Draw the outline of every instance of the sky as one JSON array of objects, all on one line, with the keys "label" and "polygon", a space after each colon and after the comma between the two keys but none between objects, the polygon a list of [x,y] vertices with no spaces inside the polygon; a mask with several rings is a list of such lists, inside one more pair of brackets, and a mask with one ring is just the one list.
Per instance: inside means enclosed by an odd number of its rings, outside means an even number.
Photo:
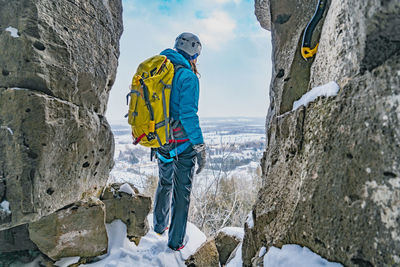
[{"label": "sky", "polygon": [[202,52],[198,59],[198,69],[201,75],[200,84],[199,117],[266,117],[269,101],[268,95],[272,69],[270,32],[261,28],[254,14],[254,0],[151,0],[123,0],[123,14],[124,32],[120,41],[120,55],[116,81],[111,91],[106,115],[110,122],[123,120],[127,111],[126,98],[132,78],[139,63],[167,48],[173,48],[175,39],[181,32],[191,32],[199,36],[202,43]]}]

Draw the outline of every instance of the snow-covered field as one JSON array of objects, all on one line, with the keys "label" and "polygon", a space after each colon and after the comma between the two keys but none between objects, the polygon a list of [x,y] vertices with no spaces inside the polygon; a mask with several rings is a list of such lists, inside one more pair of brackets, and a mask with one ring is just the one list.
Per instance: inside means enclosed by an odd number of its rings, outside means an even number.
[{"label": "snow-covered field", "polygon": [[[205,177],[215,174],[215,171],[221,169],[227,174],[233,176],[246,178],[258,168],[260,159],[265,148],[265,141],[264,118],[213,118],[200,121],[208,154],[208,164],[205,169],[196,179],[201,181]],[[133,184],[142,192],[146,185],[146,180],[148,176],[158,176],[158,170],[156,160],[150,161],[150,149],[137,145],[133,145],[130,127],[126,122],[115,122],[111,124],[115,139],[115,165],[111,173],[109,183],[114,182],[129,182]]]}]

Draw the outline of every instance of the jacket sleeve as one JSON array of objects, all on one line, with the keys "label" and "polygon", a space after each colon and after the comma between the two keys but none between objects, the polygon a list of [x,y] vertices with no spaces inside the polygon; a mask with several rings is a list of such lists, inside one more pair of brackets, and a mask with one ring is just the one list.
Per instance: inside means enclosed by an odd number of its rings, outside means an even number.
[{"label": "jacket sleeve", "polygon": [[202,133],[199,122],[199,118],[197,114],[198,110],[199,92],[199,83],[198,79],[194,74],[190,72],[189,75],[181,75],[183,76],[180,93],[180,101],[179,108],[180,120],[187,134],[190,141],[193,145],[200,144],[204,143]]}]

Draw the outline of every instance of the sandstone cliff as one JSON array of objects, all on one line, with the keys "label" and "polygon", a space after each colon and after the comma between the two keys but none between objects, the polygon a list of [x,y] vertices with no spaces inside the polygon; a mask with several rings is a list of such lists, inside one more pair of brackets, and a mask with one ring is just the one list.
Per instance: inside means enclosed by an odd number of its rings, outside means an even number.
[{"label": "sandstone cliff", "polygon": [[[246,225],[243,249],[244,266],[257,265],[260,247],[279,246],[292,243],[306,246],[329,260],[340,262],[347,266],[400,266],[400,72],[400,3],[395,0],[380,1],[370,0],[361,1],[339,0],[329,0],[324,19],[319,24],[313,36],[314,45],[319,41],[319,51],[314,59],[305,61],[300,54],[302,32],[313,14],[317,0],[256,0],[256,14],[262,26],[271,30],[273,42],[273,75],[270,91],[271,101],[267,118],[267,133],[268,145],[262,161],[263,173],[263,185],[252,213],[254,224],[252,228]],[[331,98],[321,98],[292,112],[292,103],[313,87],[325,84],[334,80],[340,87],[339,95]]]},{"label": "sandstone cliff", "polygon": [[9,209],[0,209],[0,230],[35,221],[67,205],[98,193],[105,184],[113,164],[114,141],[109,125],[104,117],[109,93],[115,79],[119,53],[119,39],[122,33],[122,10],[121,1],[71,0],[66,1],[32,0],[11,1],[0,0],[0,137],[0,202],[9,205]]}]

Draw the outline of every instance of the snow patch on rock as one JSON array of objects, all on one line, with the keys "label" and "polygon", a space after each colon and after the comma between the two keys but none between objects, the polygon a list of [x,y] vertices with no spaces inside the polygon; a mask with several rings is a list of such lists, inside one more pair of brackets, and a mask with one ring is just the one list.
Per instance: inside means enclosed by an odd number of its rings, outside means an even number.
[{"label": "snow patch on rock", "polygon": [[226,235],[233,236],[241,240],[243,240],[244,236],[244,229],[239,227],[225,227],[218,231],[225,232],[223,233],[228,234]]},{"label": "snow patch on rock", "polygon": [[10,26],[8,27],[4,30],[10,33],[10,34],[13,38],[17,38],[21,36],[18,34],[18,30],[15,28]]},{"label": "snow patch on rock", "polygon": [[3,210],[5,213],[10,214],[11,212],[9,206],[9,202],[5,200],[4,201],[0,203],[0,210]]},{"label": "snow patch on rock", "polygon": [[246,222],[247,225],[249,229],[253,228],[254,226],[254,224],[252,212],[250,212],[247,217]]},{"label": "snow patch on rock", "polygon": [[332,81],[324,85],[316,87],[311,90],[303,95],[300,99],[294,102],[292,110],[296,110],[298,108],[303,105],[305,106],[309,103],[315,100],[317,97],[322,96],[330,97],[331,96],[336,96],[338,93],[340,88],[338,84],[336,82]]},{"label": "snow patch on rock", "polygon": [[125,183],[119,188],[119,192],[124,192],[133,196],[134,194],[135,196],[135,193],[131,186],[129,184]]},{"label": "snow patch on rock", "polygon": [[266,247],[262,247],[259,252],[259,257],[263,257],[267,252]]},{"label": "snow patch on rock", "polygon": [[81,257],[65,257],[67,258],[63,258],[56,262],[55,261],[55,266],[62,267],[67,267],[78,262],[80,258]]},{"label": "snow patch on rock", "polygon": [[4,126],[0,126],[0,129],[3,129],[8,130],[11,135],[13,135],[14,134],[12,130],[13,129],[8,128],[10,127]]}]

